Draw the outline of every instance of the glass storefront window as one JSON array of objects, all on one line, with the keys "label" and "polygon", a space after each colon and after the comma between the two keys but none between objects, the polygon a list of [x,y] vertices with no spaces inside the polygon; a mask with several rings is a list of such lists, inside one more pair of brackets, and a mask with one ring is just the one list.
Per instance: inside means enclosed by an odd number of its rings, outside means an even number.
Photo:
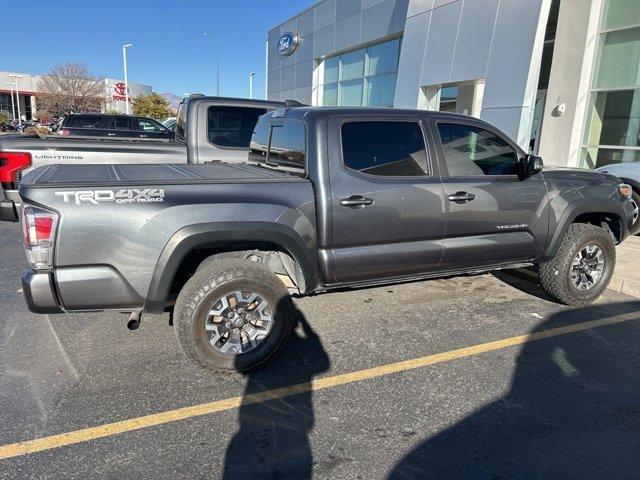
[{"label": "glass storefront window", "polygon": [[338,81],[339,65],[339,57],[333,57],[325,60],[324,65],[324,78],[321,83],[327,84],[330,83],[334,83]]},{"label": "glass storefront window", "polygon": [[[605,33],[602,40],[600,55],[599,65],[597,73],[596,84],[597,88],[612,88],[636,86],[640,86],[640,75],[639,71],[640,59],[640,27],[630,29]],[[640,3],[638,7],[640,10]]]},{"label": "glass storefront window", "polygon": [[319,67],[318,83],[313,87],[318,93],[314,100],[320,105],[329,106],[343,105],[348,106],[393,106],[399,59],[401,39],[397,38],[389,41],[348,52],[325,59]]},{"label": "glass storefront window", "polygon": [[640,147],[640,89],[628,90],[595,92],[592,94],[589,127],[587,145],[598,145]]},{"label": "glass storefront window", "polygon": [[395,40],[369,47],[368,52],[367,76],[371,76],[385,74],[397,71],[398,65],[399,43],[399,39],[395,39]]},{"label": "glass storefront window", "polygon": [[583,151],[583,156],[582,160],[584,168],[597,168],[611,164],[614,164],[628,162],[640,162],[640,150],[613,149],[605,148],[595,148],[585,148]]},{"label": "glass storefront window", "polygon": [[397,73],[390,73],[392,74],[379,75],[368,79],[368,84],[366,105],[373,106],[384,106],[393,105],[395,92],[396,79]]},{"label": "glass storefront window", "polygon": [[640,7],[637,0],[606,0],[602,20],[597,63],[590,95],[588,117],[582,148],[582,167],[595,168],[614,163],[640,161],[640,25]]},{"label": "glass storefront window", "polygon": [[362,105],[363,83],[363,79],[358,79],[341,82],[340,87],[340,99],[339,104],[345,106],[357,106]]},{"label": "glass storefront window", "polygon": [[618,28],[636,24],[640,24],[640,5],[638,4],[638,0],[608,0],[605,6],[604,15],[603,28],[606,29]]},{"label": "glass storefront window", "polygon": [[12,105],[11,98],[10,94],[8,94],[0,93],[0,112],[4,113],[6,115],[11,119],[12,117]]},{"label": "glass storefront window", "polygon": [[341,71],[340,80],[351,80],[363,77],[365,58],[365,50],[363,49],[341,55],[341,61],[342,69]]},{"label": "glass storefront window", "polygon": [[338,83],[333,83],[329,84],[323,86],[323,99],[322,104],[326,106],[338,106]]},{"label": "glass storefront window", "polygon": [[455,113],[456,111],[458,95],[459,95],[459,87],[455,86],[450,86],[448,87],[442,87],[440,94],[440,104],[439,111],[446,112],[451,112]]}]

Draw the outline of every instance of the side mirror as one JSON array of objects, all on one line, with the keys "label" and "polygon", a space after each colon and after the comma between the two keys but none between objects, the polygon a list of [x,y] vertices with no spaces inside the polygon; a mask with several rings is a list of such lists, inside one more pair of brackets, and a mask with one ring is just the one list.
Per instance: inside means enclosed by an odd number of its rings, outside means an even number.
[{"label": "side mirror", "polygon": [[524,176],[531,176],[536,174],[543,170],[543,161],[541,157],[535,155],[529,154],[521,159],[523,169]]}]

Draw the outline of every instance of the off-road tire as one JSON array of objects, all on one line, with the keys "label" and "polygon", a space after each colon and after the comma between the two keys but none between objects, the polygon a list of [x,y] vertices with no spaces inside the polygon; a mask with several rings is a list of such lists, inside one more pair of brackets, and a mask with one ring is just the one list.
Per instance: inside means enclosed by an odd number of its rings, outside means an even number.
[{"label": "off-road tire", "polygon": [[[196,272],[185,284],[179,294],[174,308],[174,330],[177,341],[187,358],[198,366],[211,371],[222,372],[244,372],[263,364],[273,357],[287,340],[293,328],[293,311],[290,296],[283,282],[273,273],[258,263],[247,260],[222,260],[212,262]],[[224,354],[214,349],[207,339],[204,328],[208,312],[215,300],[228,291],[249,289],[261,295],[270,305],[273,313],[271,330],[264,340],[254,349],[242,354]]]},{"label": "off-road tire", "polygon": [[[598,298],[607,287],[610,281],[615,267],[616,255],[614,242],[610,233],[604,229],[590,224],[571,224],[568,229],[562,242],[555,256],[547,262],[539,265],[539,276],[542,287],[546,294],[555,300],[566,305],[577,306],[588,304]],[[600,247],[604,253],[605,263],[602,275],[595,285],[586,291],[579,291],[571,282],[571,271],[573,259],[580,250],[591,243]]]}]

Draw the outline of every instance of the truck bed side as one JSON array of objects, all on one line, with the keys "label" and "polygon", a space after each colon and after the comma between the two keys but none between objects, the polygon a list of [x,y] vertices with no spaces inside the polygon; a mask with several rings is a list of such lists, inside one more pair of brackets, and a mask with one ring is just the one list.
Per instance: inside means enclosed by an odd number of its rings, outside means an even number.
[{"label": "truck bed side", "polygon": [[312,282],[317,268],[314,196],[310,182],[301,178],[245,165],[145,165],[94,166],[68,167],[64,165],[39,169],[28,175],[21,185],[20,194],[26,203],[55,210],[60,214],[54,261],[58,300],[66,310],[141,308],[147,306],[148,311],[162,311],[167,292],[174,273],[163,264],[182,260],[189,251],[214,247],[242,232],[242,239],[251,238],[257,244],[284,239],[288,253],[304,266],[305,280]]}]

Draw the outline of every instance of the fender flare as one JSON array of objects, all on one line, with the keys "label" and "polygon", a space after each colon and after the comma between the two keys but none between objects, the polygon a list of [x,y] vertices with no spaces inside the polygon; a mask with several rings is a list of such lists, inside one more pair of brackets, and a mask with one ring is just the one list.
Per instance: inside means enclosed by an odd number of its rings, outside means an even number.
[{"label": "fender flare", "polygon": [[623,229],[622,238],[625,238],[628,233],[628,226],[625,221],[626,217],[626,213],[622,205],[617,201],[610,199],[601,199],[596,202],[592,199],[582,199],[573,202],[567,206],[558,222],[552,237],[545,249],[543,261],[554,257],[564,238],[570,225],[574,222],[577,217],[583,214],[593,213],[596,214],[607,214],[616,216],[621,220]]},{"label": "fender flare", "polygon": [[272,243],[281,247],[291,254],[298,263],[303,273],[307,292],[317,287],[319,278],[317,254],[306,246],[302,238],[292,229],[284,225],[270,222],[215,222],[191,225],[178,230],[169,240],[165,246],[156,264],[149,288],[144,308],[144,312],[160,313],[164,310],[173,278],[183,260],[190,251],[200,248],[209,248],[223,245],[228,242],[239,241],[256,241]]}]

